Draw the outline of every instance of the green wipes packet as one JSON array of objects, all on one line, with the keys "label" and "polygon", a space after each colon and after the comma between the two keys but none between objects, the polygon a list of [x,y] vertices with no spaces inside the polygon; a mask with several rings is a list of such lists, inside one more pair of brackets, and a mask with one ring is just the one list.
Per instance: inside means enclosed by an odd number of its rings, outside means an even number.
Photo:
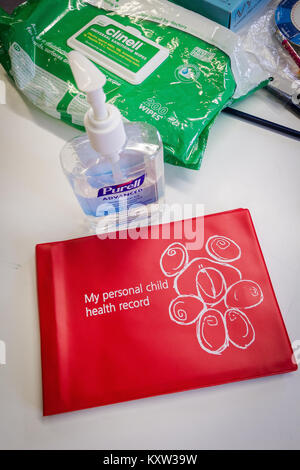
[{"label": "green wipes packet", "polygon": [[210,127],[221,110],[233,100],[246,95],[259,86],[268,78],[253,56],[248,55],[240,46],[238,36],[220,25],[165,0],[91,0],[87,1],[71,0],[27,0],[9,15],[0,9],[0,61],[21,91],[32,103],[52,116],[82,129],[84,115],[88,107],[86,96],[77,89],[67,59],[67,53],[73,49],[78,50],[95,62],[108,78],[104,89],[108,100],[119,108],[125,119],[132,121],[146,121],[156,126],[164,140],[165,160],[170,163],[193,169],[199,169],[205,148]]}]

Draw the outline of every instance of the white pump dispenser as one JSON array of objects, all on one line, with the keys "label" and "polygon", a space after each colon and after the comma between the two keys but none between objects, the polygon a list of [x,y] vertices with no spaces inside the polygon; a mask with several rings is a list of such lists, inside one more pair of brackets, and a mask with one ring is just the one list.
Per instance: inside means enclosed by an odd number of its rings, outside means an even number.
[{"label": "white pump dispenser", "polygon": [[77,85],[80,90],[87,94],[87,100],[91,106],[85,115],[84,122],[87,133],[92,147],[102,156],[109,159],[112,164],[119,160],[119,153],[127,141],[121,114],[117,108],[110,104],[106,104],[106,96],[103,90],[106,80],[105,75],[87,58],[77,51],[73,51],[68,54],[69,62]]},{"label": "white pump dispenser", "polygon": [[153,221],[153,217],[159,213],[164,196],[164,179],[163,146],[160,135],[154,127],[144,122],[123,122],[121,114],[117,107],[106,102],[106,96],[103,90],[106,80],[105,76],[96,65],[78,51],[73,51],[68,54],[68,58],[75,80],[78,89],[86,94],[90,107],[84,116],[84,124],[87,132],[73,139],[64,146],[61,153],[61,161],[63,169],[80,204],[91,225],[92,230],[101,233],[108,230],[112,232],[118,227],[123,228],[130,223],[139,223],[143,221]]}]

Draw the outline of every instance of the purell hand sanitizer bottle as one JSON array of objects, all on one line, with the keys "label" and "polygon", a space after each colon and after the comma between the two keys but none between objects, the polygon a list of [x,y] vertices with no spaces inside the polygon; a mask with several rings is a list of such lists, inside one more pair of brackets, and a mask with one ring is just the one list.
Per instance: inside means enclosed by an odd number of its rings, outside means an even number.
[{"label": "purell hand sanitizer bottle", "polygon": [[155,217],[155,213],[159,213],[164,194],[164,179],[163,146],[159,133],[154,127],[146,123],[132,122],[124,123],[118,109],[114,106],[106,103],[106,97],[103,91],[106,79],[103,73],[88,59],[77,51],[71,51],[68,56],[70,65],[76,82],[79,89],[87,94],[87,99],[91,107],[85,115],[84,122],[87,133],[68,142],[64,147],[61,153],[61,162],[64,171],[83,210],[91,223],[91,228],[98,233],[133,225],[135,221],[142,225]]}]

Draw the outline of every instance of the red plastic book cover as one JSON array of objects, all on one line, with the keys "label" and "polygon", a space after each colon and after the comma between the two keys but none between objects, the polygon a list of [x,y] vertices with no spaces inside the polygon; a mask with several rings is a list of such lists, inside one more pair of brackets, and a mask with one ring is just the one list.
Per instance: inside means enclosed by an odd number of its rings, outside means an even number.
[{"label": "red plastic book cover", "polygon": [[37,245],[36,252],[41,343],[44,416],[48,415],[118,402],[292,371],[297,369],[291,347],[249,212],[245,208],[193,220],[203,223],[203,246],[195,244],[177,222],[155,228],[164,230],[164,235],[153,236],[151,227],[144,228],[144,236],[136,239],[100,239],[94,236],[60,242]]}]

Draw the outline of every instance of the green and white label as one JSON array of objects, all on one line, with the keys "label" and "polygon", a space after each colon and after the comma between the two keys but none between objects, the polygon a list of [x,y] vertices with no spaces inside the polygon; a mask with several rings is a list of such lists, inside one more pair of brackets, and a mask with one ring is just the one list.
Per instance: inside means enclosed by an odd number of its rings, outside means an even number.
[{"label": "green and white label", "polygon": [[138,84],[145,80],[169,55],[168,49],[144,37],[139,30],[131,27],[127,27],[105,16],[98,16],[68,40],[68,45],[73,48],[82,52],[97,63],[123,78],[131,83]]},{"label": "green and white label", "polygon": [[140,71],[142,67],[160,51],[157,48],[139,39],[133,35],[127,32],[123,29],[110,26],[105,27],[95,24],[90,26],[77,37],[78,41],[111,59],[131,71],[136,72]]}]

